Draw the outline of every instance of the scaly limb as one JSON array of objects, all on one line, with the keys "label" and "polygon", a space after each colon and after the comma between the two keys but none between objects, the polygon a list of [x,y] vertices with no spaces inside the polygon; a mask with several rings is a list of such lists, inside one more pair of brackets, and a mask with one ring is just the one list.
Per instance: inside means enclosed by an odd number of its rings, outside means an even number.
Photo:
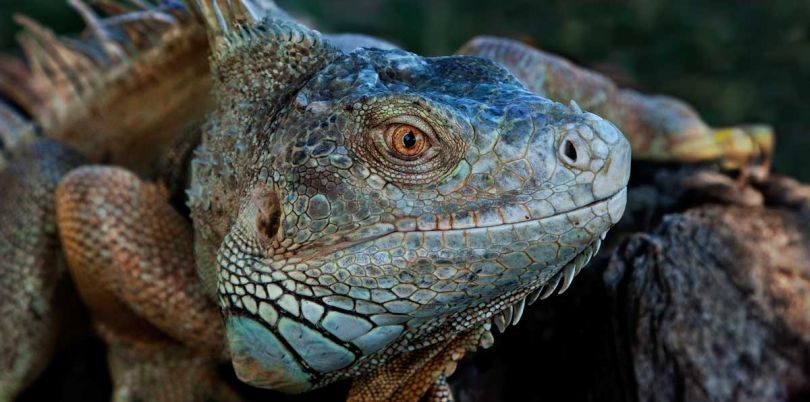
[{"label": "scaly limb", "polygon": [[425,400],[448,402],[453,400],[446,378],[454,372],[458,361],[469,351],[474,351],[480,344],[486,331],[482,326],[460,334],[448,342],[442,343],[400,355],[379,368],[355,380],[347,398],[347,402],[371,402],[395,400],[404,402]]},{"label": "scaly limb", "polygon": [[66,276],[56,230],[54,208],[54,194],[60,178],[82,161],[78,155],[53,141],[39,140],[27,146],[21,145],[6,167],[0,170],[0,401],[10,401],[35,378],[47,363],[59,331],[60,305],[64,305],[64,299],[60,301],[59,285]]},{"label": "scaly limb", "polygon": [[167,402],[192,401],[237,401],[242,400],[228,387],[223,385],[209,357],[194,352],[182,345],[169,343],[141,344],[136,345],[123,342],[109,344],[108,363],[113,376],[114,386],[113,401],[144,401]]},{"label": "scaly limb", "polygon": [[222,321],[215,305],[205,294],[195,273],[191,230],[188,222],[172,208],[158,187],[142,181],[126,170],[109,167],[84,167],[71,172],[57,189],[57,218],[69,268],[81,295],[91,312],[96,328],[110,346],[109,360],[114,383],[116,400],[178,400],[163,395],[167,392],[183,400],[201,400],[204,396],[228,394],[219,382],[215,381],[215,364],[225,356]]}]

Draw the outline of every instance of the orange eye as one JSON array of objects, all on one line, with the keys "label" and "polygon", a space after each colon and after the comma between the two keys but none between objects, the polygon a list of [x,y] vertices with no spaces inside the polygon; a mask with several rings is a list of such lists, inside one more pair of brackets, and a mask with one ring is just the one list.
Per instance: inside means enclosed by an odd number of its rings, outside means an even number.
[{"label": "orange eye", "polygon": [[389,129],[389,134],[387,140],[390,147],[397,156],[408,159],[417,157],[426,151],[429,147],[429,143],[426,135],[419,129],[413,126],[405,124],[398,124]]}]

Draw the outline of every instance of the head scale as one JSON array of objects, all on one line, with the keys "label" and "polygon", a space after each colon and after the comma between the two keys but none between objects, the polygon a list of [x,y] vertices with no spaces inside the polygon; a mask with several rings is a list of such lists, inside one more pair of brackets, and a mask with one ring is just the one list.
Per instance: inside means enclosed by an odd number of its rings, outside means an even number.
[{"label": "head scale", "polygon": [[532,95],[504,68],[483,59],[468,57],[423,58],[401,50],[361,49],[345,55],[323,41],[317,33],[287,20],[267,20],[257,25],[224,21],[211,11],[215,49],[212,58],[218,105],[194,164],[190,203],[195,223],[198,263],[201,270],[215,273],[217,294],[225,318],[234,365],[240,378],[255,385],[291,392],[300,392],[364,372],[398,353],[443,341],[459,331],[483,324],[495,313],[541,286],[567,265],[581,262],[622,214],[629,171],[629,144],[613,125],[596,116]]}]

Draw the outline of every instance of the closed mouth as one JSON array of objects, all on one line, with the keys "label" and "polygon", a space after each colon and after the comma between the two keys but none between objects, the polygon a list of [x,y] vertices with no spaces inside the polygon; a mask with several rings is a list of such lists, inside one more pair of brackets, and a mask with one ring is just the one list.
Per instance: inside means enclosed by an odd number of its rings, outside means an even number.
[{"label": "closed mouth", "polygon": [[464,225],[454,224],[451,219],[444,220],[450,224],[443,224],[443,219],[437,216],[435,220],[435,225],[420,225],[416,222],[404,224],[379,223],[364,230],[373,232],[373,234],[353,239],[351,237],[358,234],[358,230],[330,240],[314,244],[307,248],[315,252],[305,257],[298,255],[307,259],[325,256],[339,250],[343,250],[358,245],[380,239],[391,234],[420,232],[422,233],[439,232],[447,234],[463,233],[478,229],[492,229],[510,227],[518,227],[529,224],[540,223],[564,216],[571,216],[589,210],[603,209],[611,215],[610,219],[615,223],[619,219],[621,212],[612,212],[609,206],[613,203],[626,196],[626,187],[608,197],[597,200],[588,204],[550,215],[532,219],[527,212],[523,219],[510,221],[507,219],[503,219],[504,213],[498,213],[502,221],[485,221],[475,218],[482,216],[475,211],[469,213],[473,218],[474,225]]},{"label": "closed mouth", "polygon": [[520,208],[524,213],[518,214],[508,211],[503,207],[482,211],[468,211],[463,214],[467,219],[460,220],[457,215],[436,215],[427,220],[423,217],[419,219],[407,218],[400,220],[396,225],[397,229],[391,232],[436,231],[445,231],[494,227],[525,222],[533,222],[546,220],[607,204],[625,195],[627,188],[623,188],[610,196],[592,202],[588,204],[557,212],[553,214],[537,217],[532,217],[528,209],[522,206],[513,206],[514,209]]}]

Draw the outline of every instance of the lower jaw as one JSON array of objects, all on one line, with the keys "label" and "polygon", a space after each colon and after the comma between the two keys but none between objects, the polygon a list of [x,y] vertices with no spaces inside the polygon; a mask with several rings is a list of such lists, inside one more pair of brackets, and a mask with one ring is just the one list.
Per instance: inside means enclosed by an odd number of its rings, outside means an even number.
[{"label": "lower jaw", "polygon": [[[599,250],[605,234],[605,233],[585,247],[582,251],[564,265],[546,281],[539,281],[515,292],[505,303],[505,307],[491,315],[479,321],[476,325],[482,324],[487,331],[491,330],[493,323],[502,334],[509,325],[516,325],[522,317],[525,307],[534,303],[539,299],[547,299],[555,293],[562,294],[568,289],[576,276]],[[486,347],[489,345],[481,345]]]}]

